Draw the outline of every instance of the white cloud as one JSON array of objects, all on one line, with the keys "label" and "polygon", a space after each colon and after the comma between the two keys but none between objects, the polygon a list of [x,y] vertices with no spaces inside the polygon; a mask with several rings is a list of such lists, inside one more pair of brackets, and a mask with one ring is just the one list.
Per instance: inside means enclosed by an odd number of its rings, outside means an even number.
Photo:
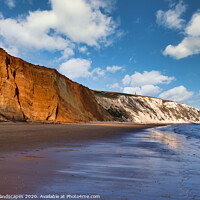
[{"label": "white cloud", "polygon": [[91,77],[94,79],[98,78],[95,76],[104,76],[106,72],[107,71],[100,68],[94,68],[92,71],[92,65],[91,67],[92,61],[90,60],[78,58],[73,58],[61,64],[59,68],[59,72],[66,76],[67,77],[74,80],[75,79],[82,78],[86,78]]},{"label": "white cloud", "polygon": [[5,2],[10,9],[14,8],[15,6],[15,0],[5,0]]},{"label": "white cloud", "polygon": [[147,85],[167,84],[169,84],[172,80],[176,80],[175,79],[174,77],[170,77],[162,75],[159,71],[154,71],[154,70],[149,72],[148,71],[144,71],[144,73],[135,72],[134,74],[130,76],[131,75],[126,75],[122,81],[124,85],[130,85],[136,87]]},{"label": "white cloud", "polygon": [[93,63],[89,60],[83,59],[77,58],[79,59],[72,58],[66,62],[62,63],[59,68],[59,72],[71,79],[74,79],[82,77],[88,77],[92,76],[92,72],[89,71],[91,67],[91,63]]},{"label": "white cloud", "polygon": [[174,88],[164,92],[159,95],[159,98],[170,100],[181,102],[190,98],[193,96],[193,92],[189,91],[187,91],[187,90],[184,86],[180,85],[182,86],[176,87]]},{"label": "white cloud", "polygon": [[122,67],[120,66],[113,65],[115,66],[107,66],[106,70],[109,72],[113,73],[122,69]]},{"label": "white cloud", "polygon": [[184,5],[182,0],[175,6],[174,6],[170,9],[168,11],[158,10],[156,14],[157,22],[159,25],[163,25],[165,27],[172,29],[181,29],[183,27],[185,20],[182,19],[181,16],[185,11],[186,10],[186,6]]},{"label": "white cloud", "polygon": [[132,77],[133,76],[127,75],[125,75],[124,79],[122,81],[123,85],[127,85],[131,84],[132,80],[131,76]]},{"label": "white cloud", "polygon": [[99,67],[94,69],[92,72],[93,75],[95,73],[100,76],[103,76],[107,73],[105,72],[109,72],[113,73],[121,69],[122,69],[122,67],[114,65],[114,66],[111,67],[107,66],[105,70],[104,70],[100,68]]},{"label": "white cloud", "polygon": [[0,40],[0,47],[2,48],[8,53],[16,57],[19,55],[18,49],[14,46],[8,46],[10,47],[5,46]]},{"label": "white cloud", "polygon": [[136,72],[132,75],[126,75],[122,81],[123,85],[127,86],[122,90],[126,93],[137,94],[141,95],[145,95],[149,96],[157,94],[161,92],[163,90],[159,87],[155,85],[164,84],[168,84],[173,80],[175,80],[175,78],[162,75],[159,71],[154,71],[145,71],[142,73]]},{"label": "white cloud", "polygon": [[[107,1],[93,0],[50,0],[51,6],[51,10],[38,11],[31,12],[24,18],[13,19],[9,18],[5,19],[0,19],[0,34],[4,39],[4,44],[10,46],[14,46],[17,48],[34,48],[38,50],[43,49],[50,51],[56,51],[54,50],[65,51],[66,48],[69,54],[69,49],[73,50],[74,46],[73,47],[72,43],[83,43],[90,46],[97,46],[99,47],[101,43],[106,43],[109,36],[115,32],[116,24],[110,16],[101,10],[106,9]],[[66,58],[67,57],[64,51],[63,56]],[[73,55],[72,50],[70,55]]]},{"label": "white cloud", "polygon": [[145,86],[137,87],[124,87],[123,91],[124,93],[135,94],[135,93],[139,95],[143,95],[150,96],[158,93],[162,91],[161,90],[158,86],[150,85],[143,85]]},{"label": "white cloud", "polygon": [[118,89],[123,90],[122,86],[121,88],[119,84],[120,83],[115,83],[111,85],[110,84],[110,89]]},{"label": "white cloud", "polygon": [[93,68],[92,70],[92,65],[91,67],[92,61],[90,60],[78,58],[72,58],[62,63],[59,68],[59,72],[71,79],[85,78],[92,77],[93,79],[97,79],[97,76],[104,76],[107,72],[111,72],[113,73],[116,71],[121,69],[123,67],[116,66],[108,67],[105,69],[99,68],[101,67]]},{"label": "white cloud", "polygon": [[[7,45],[12,46],[27,48],[44,49],[52,51],[53,50],[63,50],[69,46],[70,46],[70,42],[62,37],[57,35],[53,35],[53,36],[47,34],[48,29],[47,31],[43,25],[43,29],[39,30],[38,26],[34,28],[34,26],[28,22],[22,22],[11,19],[4,19],[0,20],[0,35],[3,36]],[[38,18],[38,23],[40,23],[39,20]]]},{"label": "white cloud", "polygon": [[85,46],[80,47],[78,48],[79,52],[84,53],[88,52],[87,51],[87,47]]},{"label": "white cloud", "polygon": [[101,12],[101,8],[105,6],[98,0],[78,0],[74,1],[68,0],[51,0],[54,13],[59,20],[56,20],[56,25],[58,32],[64,33],[66,35],[72,40],[76,42],[83,42],[89,45],[97,45],[99,40],[102,40],[113,32],[114,24],[112,18],[107,16]]},{"label": "white cloud", "polygon": [[166,47],[163,53],[165,55],[169,55],[175,58],[175,59],[179,59],[187,57],[191,55],[198,54],[200,53],[200,11],[199,11],[193,15],[191,20],[190,21],[187,25],[185,29],[185,33],[186,35],[184,39],[176,46],[171,45],[171,44]]},{"label": "white cloud", "polygon": [[186,33],[190,36],[196,37],[200,36],[200,11],[199,11],[193,15],[185,30]]},{"label": "white cloud", "polygon": [[[151,96],[159,93],[163,90],[157,85],[162,84],[169,84],[172,80],[176,80],[175,79],[174,77],[163,76],[159,71],[149,71],[151,72],[144,71],[144,73],[135,72],[133,75],[126,75],[122,81],[123,85],[127,86],[123,88],[123,92],[126,93],[142,95]],[[159,96],[159,98],[177,101],[183,101],[193,96],[193,92],[191,91],[187,91],[187,90],[184,86],[180,86],[161,93]]]},{"label": "white cloud", "polygon": [[61,52],[62,56],[57,60],[59,62],[63,60],[66,60],[70,57],[74,55],[74,52],[72,48],[65,48],[64,51]]},{"label": "white cloud", "polygon": [[182,42],[176,46],[170,45],[167,46],[163,53],[165,55],[169,55],[175,58],[175,59],[179,59],[187,57],[194,54],[198,54],[200,51],[200,37],[185,37]]},{"label": "white cloud", "polygon": [[97,75],[101,76],[105,75],[106,71],[101,69],[102,68],[95,68],[92,72],[92,74],[96,73]]},{"label": "white cloud", "polygon": [[188,101],[190,103],[195,103],[200,102],[200,89],[193,97],[193,99]]}]

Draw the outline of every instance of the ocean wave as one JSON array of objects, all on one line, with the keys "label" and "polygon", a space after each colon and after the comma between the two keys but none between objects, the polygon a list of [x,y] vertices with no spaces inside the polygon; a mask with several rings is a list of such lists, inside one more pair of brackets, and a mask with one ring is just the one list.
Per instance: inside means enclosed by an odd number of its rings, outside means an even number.
[{"label": "ocean wave", "polygon": [[160,126],[159,131],[171,133],[181,134],[187,136],[187,138],[193,137],[194,138],[200,139],[200,125],[198,124],[192,124],[190,125],[171,125],[163,127],[161,127]]}]

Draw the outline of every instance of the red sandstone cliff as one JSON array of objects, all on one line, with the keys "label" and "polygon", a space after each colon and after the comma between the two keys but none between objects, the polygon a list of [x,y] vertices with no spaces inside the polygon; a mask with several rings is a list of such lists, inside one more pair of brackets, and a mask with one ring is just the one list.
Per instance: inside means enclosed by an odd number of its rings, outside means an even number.
[{"label": "red sandstone cliff", "polygon": [[33,65],[22,60],[9,55],[2,49],[0,49],[0,120],[34,120],[41,121],[64,122],[69,122],[88,121],[97,120],[101,121],[109,119],[108,113],[96,102],[93,91],[79,84],[72,81],[60,74],[54,69]]}]

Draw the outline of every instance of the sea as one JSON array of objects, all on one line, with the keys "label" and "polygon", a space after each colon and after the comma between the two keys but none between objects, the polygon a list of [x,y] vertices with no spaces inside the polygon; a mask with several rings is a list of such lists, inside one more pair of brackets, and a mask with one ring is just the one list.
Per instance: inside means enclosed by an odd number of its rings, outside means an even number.
[{"label": "sea", "polygon": [[200,139],[200,124],[190,124],[188,125],[171,125],[164,127],[160,128],[159,130],[163,132],[171,132],[175,134],[185,135],[187,139],[193,138]]}]

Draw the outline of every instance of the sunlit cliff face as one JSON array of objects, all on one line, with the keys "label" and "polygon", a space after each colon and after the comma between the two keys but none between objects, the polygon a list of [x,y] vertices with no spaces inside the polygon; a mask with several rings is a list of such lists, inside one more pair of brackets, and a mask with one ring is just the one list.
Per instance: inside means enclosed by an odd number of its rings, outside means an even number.
[{"label": "sunlit cliff face", "polygon": [[0,49],[0,119],[5,121],[9,120],[24,121],[30,120],[39,121],[64,122],[94,121],[104,121],[108,115],[100,105],[96,101],[93,93],[90,89],[83,86],[70,80],[66,77],[60,74],[54,69],[33,65],[22,60],[9,55],[2,49]]}]

